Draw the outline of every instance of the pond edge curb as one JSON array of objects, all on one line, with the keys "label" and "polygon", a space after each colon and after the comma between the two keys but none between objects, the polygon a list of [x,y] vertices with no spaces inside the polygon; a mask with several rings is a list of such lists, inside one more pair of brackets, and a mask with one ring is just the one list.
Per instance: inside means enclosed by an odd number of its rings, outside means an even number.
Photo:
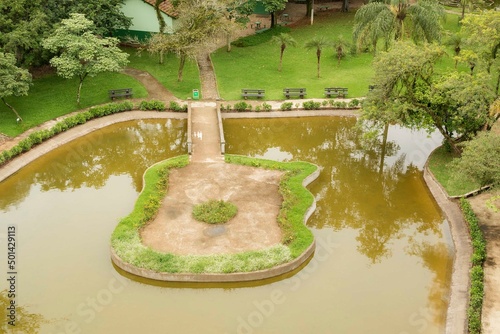
[{"label": "pond edge curb", "polygon": [[[110,247],[111,259],[114,264],[121,269],[127,272],[137,276],[160,281],[200,283],[218,283],[255,281],[267,279],[283,275],[293,271],[308,261],[313,256],[316,246],[316,241],[314,237],[311,244],[297,257],[290,261],[271,268],[249,272],[223,273],[176,273],[158,272],[148,269],[140,268],[122,260],[116,253],[111,245]],[[315,166],[316,170],[303,179],[302,186],[305,188],[319,177],[320,173],[320,167],[312,163],[308,163]],[[313,201],[304,214],[304,225],[309,220],[316,208],[316,200],[313,195]],[[144,176],[148,170],[143,173],[143,190],[145,185]],[[148,169],[159,163],[159,162],[147,168]]]},{"label": "pond edge curb", "polygon": [[449,197],[428,167],[429,159],[436,147],[428,156],[423,172],[423,178],[430,192],[446,218],[450,229],[454,247],[454,255],[449,297],[449,301],[447,310],[445,334],[464,334],[468,333],[468,319],[467,312],[469,301],[470,277],[469,273],[471,266],[472,247],[468,227],[466,223],[461,210],[456,200]]}]

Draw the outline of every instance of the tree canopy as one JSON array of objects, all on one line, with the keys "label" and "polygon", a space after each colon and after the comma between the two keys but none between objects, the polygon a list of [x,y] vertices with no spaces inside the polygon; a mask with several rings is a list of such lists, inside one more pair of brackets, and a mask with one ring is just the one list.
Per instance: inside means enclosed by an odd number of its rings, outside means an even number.
[{"label": "tree canopy", "polygon": [[102,72],[109,71],[120,71],[128,62],[128,54],[124,53],[117,47],[118,41],[116,38],[106,38],[100,37],[93,33],[93,22],[85,18],[84,14],[71,14],[70,18],[62,20],[61,24],[50,37],[46,38],[43,42],[43,47],[52,52],[58,54],[49,61],[57,70],[58,75],[67,79],[75,77],[79,77],[79,84],[77,94],[77,104],[80,100],[80,94],[83,82],[87,76],[94,76]]},{"label": "tree canopy", "polygon": [[61,20],[69,18],[71,13],[81,13],[94,22],[94,32],[99,35],[110,36],[115,28],[128,28],[131,23],[131,19],[125,16],[121,10],[124,0],[89,0],[85,1],[69,0],[1,0],[0,5],[0,49],[6,52],[12,53],[16,56],[17,64],[25,66],[36,66],[44,64],[50,59],[50,54],[43,49],[42,40],[50,35]]},{"label": "tree canopy", "polygon": [[15,109],[15,108],[6,102],[4,98],[11,96],[18,96],[27,95],[31,82],[31,76],[27,70],[20,68],[16,66],[16,60],[13,54],[5,53],[0,52],[0,98],[16,115],[19,121],[23,121],[21,117]]},{"label": "tree canopy", "polygon": [[500,184],[500,135],[490,132],[483,132],[470,141],[463,144],[464,147],[462,155],[460,158],[454,160],[453,165],[453,172],[455,177],[462,178],[468,178],[478,182],[482,186],[490,184]]},{"label": "tree canopy", "polygon": [[486,74],[480,74],[472,76],[466,73],[453,72],[442,74],[435,74],[434,69],[435,64],[444,51],[436,45],[425,45],[417,46],[412,43],[401,41],[396,43],[389,51],[379,54],[374,61],[375,76],[374,81],[375,89],[369,93],[363,107],[363,119],[376,123],[398,123],[406,127],[431,131],[438,129],[448,143],[455,151],[461,152],[457,144],[464,140],[469,139],[488,123],[492,122],[489,109],[495,98],[495,94],[489,84],[490,80]]},{"label": "tree canopy", "polygon": [[441,37],[441,26],[440,21],[444,16],[444,11],[441,5],[435,0],[420,0],[416,2],[411,2],[407,0],[386,0],[382,1],[372,1],[360,8],[355,15],[355,24],[353,30],[353,37],[357,44],[358,49],[370,47],[375,51],[378,42],[381,38],[385,40],[386,51],[393,40],[401,40],[408,36],[416,42],[425,41],[430,42],[435,41],[439,41]]}]

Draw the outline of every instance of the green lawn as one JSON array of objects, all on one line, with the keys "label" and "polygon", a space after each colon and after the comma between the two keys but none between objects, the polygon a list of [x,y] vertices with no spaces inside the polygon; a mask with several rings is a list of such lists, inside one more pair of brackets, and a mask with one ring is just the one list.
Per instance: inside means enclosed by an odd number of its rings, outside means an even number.
[{"label": "green lawn", "polygon": [[[328,40],[332,41],[341,35],[347,40],[351,40],[354,13],[332,13],[328,16],[319,16],[315,18],[314,25],[310,25],[292,29],[290,33],[297,42],[297,47],[288,46],[284,53],[282,73],[277,70],[279,61],[280,47],[270,42],[255,46],[247,47],[233,47],[229,54],[224,47],[214,53],[212,58],[217,75],[219,88],[222,98],[229,100],[236,100],[241,98],[241,88],[253,88],[266,89],[266,99],[273,100],[285,99],[281,90],[286,87],[305,87],[308,93],[307,98],[324,98],[323,92],[325,87],[347,87],[349,91],[349,97],[358,97],[365,96],[368,91],[368,87],[374,74],[372,68],[373,55],[366,53],[346,56],[338,66],[333,47],[328,47],[323,50],[321,60],[321,77],[317,79],[317,71],[316,50],[306,50],[304,44],[315,36],[325,36]],[[448,14],[444,26],[446,30],[455,31],[459,29],[457,16]],[[453,60],[451,56],[443,59],[438,66],[438,70],[453,67]],[[383,43],[379,43],[379,51],[383,47]]]},{"label": "green lawn", "polygon": [[124,74],[108,72],[110,73],[103,73],[95,77],[89,77],[84,81],[81,96],[81,102],[79,106],[76,102],[76,96],[78,84],[78,79],[68,80],[61,78],[56,75],[49,75],[39,79],[34,80],[33,85],[30,89],[28,96],[18,97],[12,97],[5,99],[8,103],[14,106],[25,122],[17,124],[15,114],[8,108],[4,104],[0,102],[0,132],[9,136],[15,136],[27,130],[44,122],[77,110],[91,106],[109,102],[108,90],[115,88],[125,88],[132,87],[134,94],[134,98],[146,97],[147,93],[145,89],[138,81]]},{"label": "green lawn", "polygon": [[473,183],[467,180],[453,178],[451,172],[450,164],[453,159],[457,157],[456,155],[448,151],[442,146],[435,150],[429,158],[429,168],[439,182],[447,191],[448,195],[453,196],[462,195],[481,187],[478,183]]},{"label": "green lawn", "polygon": [[181,99],[186,99],[191,96],[193,89],[200,89],[200,81],[198,68],[195,61],[189,59],[186,63],[183,72],[183,82],[177,82],[177,76],[179,63],[179,59],[175,55],[169,54],[164,57],[164,63],[160,65],[158,56],[152,55],[145,51],[138,53],[137,50],[130,48],[124,49],[130,54],[128,67],[134,68],[149,72],[153,76],[164,86],[178,98]]},{"label": "green lawn", "polygon": [[255,88],[266,89],[266,99],[275,100],[283,99],[282,89],[286,87],[306,87],[309,98],[318,98],[323,97],[323,88],[328,87],[349,87],[349,97],[358,97],[366,94],[373,72],[371,67],[372,55],[366,54],[346,57],[338,66],[332,46],[323,50],[321,60],[321,77],[317,78],[316,63],[316,51],[304,49],[305,43],[316,35],[323,35],[332,40],[341,34],[348,40],[351,35],[353,14],[333,13],[327,17],[317,17],[313,26],[308,26],[292,29],[291,34],[297,42],[297,47],[287,47],[284,54],[282,72],[278,72],[280,46],[269,42],[256,46],[242,48],[234,46],[229,54],[224,47],[214,53],[212,58],[217,75],[219,88],[222,97],[227,100],[233,100],[240,99],[241,88]]}]

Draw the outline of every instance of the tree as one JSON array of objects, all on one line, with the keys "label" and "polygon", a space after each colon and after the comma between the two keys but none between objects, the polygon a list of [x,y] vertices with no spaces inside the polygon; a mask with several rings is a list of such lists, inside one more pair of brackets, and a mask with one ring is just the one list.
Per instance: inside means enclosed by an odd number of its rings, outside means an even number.
[{"label": "tree", "polygon": [[62,20],[61,25],[56,29],[52,35],[43,41],[43,47],[54,53],[60,53],[50,60],[51,65],[57,69],[57,73],[62,77],[68,79],[75,77],[79,77],[79,84],[77,94],[77,103],[80,104],[80,95],[82,86],[84,81],[88,76],[92,77],[102,72],[111,71],[118,72],[128,63],[128,55],[120,50],[117,46],[118,40],[114,38],[105,38],[99,37],[92,33],[93,23],[82,14],[71,14],[69,19]]},{"label": "tree", "polygon": [[480,132],[478,136],[468,142],[463,143],[464,149],[461,157],[453,160],[453,176],[459,178],[469,178],[483,186],[490,184],[500,185],[500,135],[490,132]]},{"label": "tree", "polygon": [[377,56],[374,63],[375,74],[374,83],[377,87],[370,92],[363,106],[363,112],[362,119],[377,123],[398,123],[409,128],[424,129],[431,131],[435,129],[439,130],[451,148],[460,154],[460,148],[456,145],[462,141],[468,139],[488,123],[492,123],[492,119],[489,115],[489,107],[496,96],[489,85],[488,75],[480,74],[472,76],[465,73],[452,72],[439,75],[434,74],[434,65],[443,53],[442,49],[435,45],[427,45],[417,46],[408,42],[397,42],[392,49]]},{"label": "tree", "polygon": [[466,38],[466,43],[467,49],[476,54],[476,56],[481,66],[485,68],[488,73],[496,73],[496,92],[499,93],[500,89],[500,12],[494,11],[485,11],[478,15],[468,15],[462,22],[462,31]]},{"label": "tree", "polygon": [[41,46],[41,41],[45,36],[46,32],[51,30],[51,25],[46,14],[43,9],[41,0],[2,0],[0,3],[0,48],[4,51],[15,55],[17,64],[25,66],[40,65],[45,60]]},{"label": "tree", "polygon": [[4,104],[12,110],[16,115],[18,120],[22,121],[21,117],[14,107],[6,102],[4,98],[11,96],[18,96],[27,95],[31,81],[31,76],[27,70],[20,68],[16,66],[16,57],[12,54],[0,52],[0,98]]},{"label": "tree", "polygon": [[334,40],[333,45],[336,55],[337,55],[338,65],[340,65],[341,59],[345,57],[349,48],[350,48],[350,43],[341,35],[339,35],[337,39]]},{"label": "tree", "polygon": [[361,7],[355,14],[355,22],[353,30],[353,37],[356,42],[359,50],[371,45],[375,53],[377,43],[379,39],[384,38],[387,50],[392,40],[402,40],[409,34],[412,39],[416,42],[423,41],[431,42],[440,40],[441,36],[441,30],[440,19],[444,18],[444,11],[441,5],[435,0],[420,0],[414,3],[404,0],[387,0],[383,1],[373,1]]},{"label": "tree", "polygon": [[287,45],[296,46],[297,43],[294,38],[290,35],[286,33],[281,33],[278,35],[276,35],[272,37],[272,42],[276,44],[280,45],[280,58],[278,70],[279,71],[281,72],[282,68],[282,61],[284,52],[287,46]]},{"label": "tree", "polygon": [[46,0],[42,2],[44,9],[50,19],[51,25],[54,26],[62,20],[70,17],[72,13],[79,13],[85,15],[85,17],[94,23],[93,32],[98,35],[103,36],[112,36],[115,29],[128,29],[132,22],[131,18],[125,16],[122,10],[125,0],[94,0],[76,1]]},{"label": "tree", "polygon": [[18,64],[26,67],[46,64],[50,58],[50,54],[43,49],[42,41],[52,33],[56,25],[63,19],[67,19],[70,13],[82,13],[95,24],[94,33],[103,36],[111,36],[114,30],[118,28],[128,29],[132,20],[124,15],[121,8],[125,0],[90,0],[84,1],[64,0],[1,0],[0,5],[0,48],[5,52],[13,53],[16,57]]},{"label": "tree", "polygon": [[463,39],[461,35],[457,33],[452,33],[446,37],[443,44],[447,45],[452,47],[454,51],[455,64],[455,68],[457,67],[460,53],[463,43]]},{"label": "tree", "polygon": [[317,63],[317,76],[319,79],[320,75],[320,64],[322,49],[330,44],[323,36],[319,37],[316,36],[305,44],[306,49],[315,49],[316,51]]},{"label": "tree", "polygon": [[179,14],[176,30],[173,34],[163,36],[156,41],[157,45],[150,44],[149,50],[156,50],[156,52],[172,52],[176,54],[180,60],[178,72],[178,81],[182,81],[183,70],[185,63],[188,58],[195,58],[200,54],[209,50],[216,44],[215,42],[220,35],[228,32],[228,26],[232,24],[226,15],[227,9],[227,4],[221,1],[185,0],[181,0],[174,3]]},{"label": "tree", "polygon": [[275,12],[285,9],[288,0],[260,0],[263,5],[265,10],[271,14],[271,24],[270,28],[273,28],[276,24],[277,19],[276,18]]}]

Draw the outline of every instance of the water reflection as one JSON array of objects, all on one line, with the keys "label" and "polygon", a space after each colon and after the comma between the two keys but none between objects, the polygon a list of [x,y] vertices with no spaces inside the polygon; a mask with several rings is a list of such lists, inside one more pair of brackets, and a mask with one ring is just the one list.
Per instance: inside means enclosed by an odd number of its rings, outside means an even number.
[{"label": "water reflection", "polygon": [[[2,290],[0,293],[0,316],[2,320],[0,324],[0,332],[5,333],[38,333],[41,326],[48,322],[41,314],[31,313],[26,307],[20,306],[16,303],[14,320],[9,317],[8,307],[11,307],[9,295],[7,290]],[[13,321],[11,326],[8,321]]]},{"label": "water reflection", "polygon": [[[304,160],[319,164],[322,169],[319,181],[312,185],[311,189],[316,196],[318,207],[309,225],[316,228],[332,227],[335,231],[348,228],[357,230],[358,251],[370,259],[371,263],[378,263],[392,254],[391,245],[395,240],[417,233],[432,234],[441,238],[440,223],[442,219],[421,180],[420,170],[407,159],[406,152],[401,150],[394,140],[388,139],[387,133],[369,145],[361,141],[360,130],[355,125],[355,118],[305,118],[301,119],[252,120],[239,121],[225,120],[225,132],[228,152],[256,156],[265,156],[282,160]],[[249,140],[241,140],[240,132],[244,132]],[[273,157],[269,153],[273,150],[279,153]],[[291,157],[290,159],[280,159],[284,156]]]},{"label": "water reflection", "polygon": [[179,120],[145,121],[127,122],[113,125],[104,129],[99,130],[50,152],[21,170],[18,177],[5,180],[2,185],[2,194],[0,198],[0,209],[5,209],[23,200],[29,193],[34,184],[40,185],[42,191],[57,189],[61,191],[69,189],[75,190],[84,187],[98,189],[102,187],[112,175],[130,175],[133,181],[134,187],[138,192],[142,187],[142,176],[145,169],[150,166],[152,161],[159,161],[169,157],[186,153],[186,121]]}]

